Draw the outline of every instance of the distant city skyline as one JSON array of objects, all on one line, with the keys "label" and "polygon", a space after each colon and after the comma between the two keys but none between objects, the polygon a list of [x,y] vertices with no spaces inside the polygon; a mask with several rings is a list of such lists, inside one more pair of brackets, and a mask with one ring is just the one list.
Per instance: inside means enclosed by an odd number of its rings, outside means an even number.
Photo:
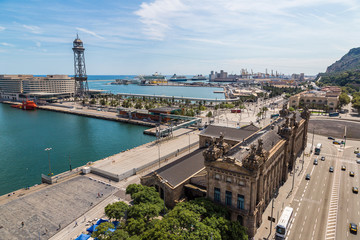
[{"label": "distant city skyline", "polygon": [[152,0],[148,1],[134,0],[112,1],[76,0],[51,1],[35,0],[2,0],[0,4],[1,11],[0,26],[0,74],[34,74],[38,75],[51,74],[74,74],[72,44],[78,32],[80,40],[84,41],[87,75],[124,75],[151,74],[155,72],[167,75],[178,74],[209,74],[211,70],[239,74],[242,68],[255,72],[276,71],[287,75],[303,72],[307,75],[314,75],[325,71],[328,66],[339,59],[351,49],[359,46],[360,33],[356,30],[360,23],[360,4],[353,0],[279,0],[275,2],[270,0],[202,0]]}]

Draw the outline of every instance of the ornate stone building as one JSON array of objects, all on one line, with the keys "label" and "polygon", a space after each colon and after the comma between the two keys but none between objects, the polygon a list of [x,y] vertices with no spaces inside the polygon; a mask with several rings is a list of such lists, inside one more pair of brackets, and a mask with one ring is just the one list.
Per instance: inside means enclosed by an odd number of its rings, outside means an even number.
[{"label": "ornate stone building", "polygon": [[302,113],[290,113],[284,104],[279,118],[271,124],[256,132],[232,147],[224,141],[223,137],[216,141],[214,140],[208,149],[203,152],[205,160],[205,168],[207,172],[207,197],[218,203],[226,206],[231,211],[231,219],[240,221],[248,230],[249,237],[253,237],[262,220],[262,214],[276,191],[287,179],[289,171],[293,169],[296,158],[305,148],[307,140],[307,135],[308,123],[310,115],[306,108]]}]

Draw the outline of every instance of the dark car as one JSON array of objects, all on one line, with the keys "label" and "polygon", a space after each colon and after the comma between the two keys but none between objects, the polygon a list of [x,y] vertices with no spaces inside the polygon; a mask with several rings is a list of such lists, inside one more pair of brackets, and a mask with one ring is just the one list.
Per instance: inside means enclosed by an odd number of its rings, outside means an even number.
[{"label": "dark car", "polygon": [[336,139],[330,136],[327,138],[330,140],[334,140]]},{"label": "dark car", "polygon": [[329,169],[329,172],[333,172],[334,170],[335,169],[331,166]]},{"label": "dark car", "polygon": [[310,174],[307,174],[305,178],[306,180],[310,180],[311,177]]},{"label": "dark car", "polygon": [[322,156],[321,159],[323,161],[325,161],[325,156]]},{"label": "dark car", "polygon": [[318,165],[318,160],[316,158],[313,163],[314,165]]},{"label": "dark car", "polygon": [[357,194],[358,192],[358,188],[356,187],[352,187],[352,192]]}]

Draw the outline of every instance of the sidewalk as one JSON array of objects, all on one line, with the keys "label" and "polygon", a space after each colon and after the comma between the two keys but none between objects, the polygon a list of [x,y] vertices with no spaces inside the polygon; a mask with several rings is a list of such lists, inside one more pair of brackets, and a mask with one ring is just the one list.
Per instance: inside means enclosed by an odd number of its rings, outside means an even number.
[{"label": "sidewalk", "polygon": [[[291,204],[298,189],[300,182],[303,180],[306,173],[306,169],[311,161],[309,160],[312,158],[312,154],[308,156],[305,155],[304,160],[304,165],[302,171],[302,155],[296,159],[295,173],[294,188],[291,194],[289,194],[291,190],[293,181],[293,175],[290,173],[287,180],[284,185],[279,188],[278,194],[274,200],[273,218],[275,218],[275,224],[273,221],[272,226],[271,235],[269,238],[270,228],[270,221],[268,220],[268,216],[271,216],[272,201],[271,200],[263,213],[262,218],[262,224],[257,230],[256,234],[254,238],[256,240],[270,239],[274,239],[275,229],[278,220],[282,213],[283,209]],[[304,153],[309,153],[311,146],[311,141],[308,141],[307,146]]]}]

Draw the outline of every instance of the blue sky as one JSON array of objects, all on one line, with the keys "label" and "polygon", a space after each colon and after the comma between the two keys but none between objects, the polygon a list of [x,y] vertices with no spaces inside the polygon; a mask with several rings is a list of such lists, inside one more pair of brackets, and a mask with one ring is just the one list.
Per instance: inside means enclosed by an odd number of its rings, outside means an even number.
[{"label": "blue sky", "polygon": [[337,60],[351,49],[360,45],[360,2],[356,0],[198,0],[150,0],[146,1],[134,0],[49,0],[0,0],[0,74],[73,74],[73,61],[72,42],[77,34],[84,41],[87,73],[92,74],[150,74],[156,72],[167,74],[207,74],[212,70],[218,71],[222,69],[230,73],[239,73],[243,67],[258,73],[273,69],[285,74],[297,73],[314,74],[325,71],[327,66]]}]

